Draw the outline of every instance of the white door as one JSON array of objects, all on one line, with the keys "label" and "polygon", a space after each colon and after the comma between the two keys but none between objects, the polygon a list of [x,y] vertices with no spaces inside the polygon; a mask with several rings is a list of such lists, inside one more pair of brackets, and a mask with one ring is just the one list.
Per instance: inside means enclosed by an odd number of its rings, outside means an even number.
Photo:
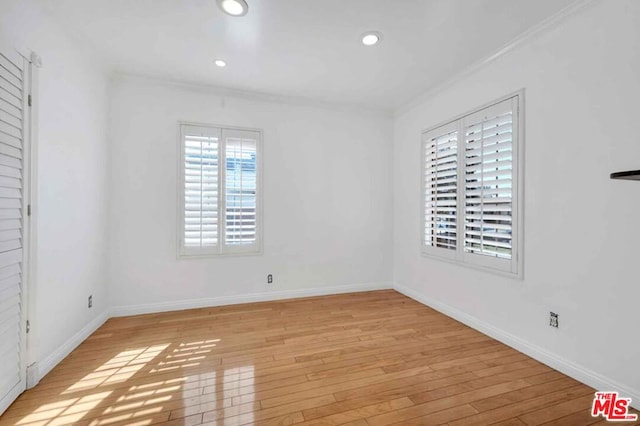
[{"label": "white door", "polygon": [[28,185],[24,184],[28,170],[26,135],[28,131],[28,89],[29,71],[28,62],[14,49],[7,48],[0,43],[0,415],[25,390],[26,376],[25,356],[26,344],[26,330],[24,282],[24,266],[25,255],[24,244],[27,240],[27,213],[26,205]]}]

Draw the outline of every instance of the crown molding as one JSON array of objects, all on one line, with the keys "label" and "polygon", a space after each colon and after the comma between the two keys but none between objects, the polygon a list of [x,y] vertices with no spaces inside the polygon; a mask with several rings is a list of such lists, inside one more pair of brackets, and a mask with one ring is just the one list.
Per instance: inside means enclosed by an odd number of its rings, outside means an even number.
[{"label": "crown molding", "polygon": [[405,113],[410,111],[437,94],[452,86],[510,52],[535,39],[541,35],[555,28],[568,18],[595,2],[595,0],[576,0],[556,13],[525,31],[492,53],[466,67],[462,70],[451,77],[429,88],[408,102],[394,110],[393,115],[397,117]]},{"label": "crown molding", "polygon": [[135,74],[116,71],[111,73],[111,78],[113,82],[126,81],[135,82],[190,91],[218,96],[224,99],[225,97],[278,104],[316,108],[328,110],[389,117],[393,117],[393,109],[378,109],[357,104],[324,101],[312,98],[285,95],[232,88],[207,84],[182,81],[142,74]]}]

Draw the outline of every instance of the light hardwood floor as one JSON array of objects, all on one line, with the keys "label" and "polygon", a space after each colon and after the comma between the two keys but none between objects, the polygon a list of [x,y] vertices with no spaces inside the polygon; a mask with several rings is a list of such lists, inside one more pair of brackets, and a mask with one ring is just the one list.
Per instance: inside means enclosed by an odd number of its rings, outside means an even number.
[{"label": "light hardwood floor", "polygon": [[583,425],[605,422],[589,416],[594,390],[506,346],[396,292],[391,290],[201,309],[111,319],[80,346],[33,389],[24,393],[0,419],[0,424],[22,425],[183,424],[249,425],[314,424],[372,426],[392,424],[413,425],[474,425],[489,424],[512,425]]}]

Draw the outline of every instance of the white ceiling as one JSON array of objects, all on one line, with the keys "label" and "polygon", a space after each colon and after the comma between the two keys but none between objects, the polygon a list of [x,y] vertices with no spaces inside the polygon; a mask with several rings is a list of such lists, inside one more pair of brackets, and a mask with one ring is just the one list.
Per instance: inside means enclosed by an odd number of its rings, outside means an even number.
[{"label": "white ceiling", "polygon": [[[569,5],[574,0],[249,0],[249,13],[239,19],[222,14],[215,0],[38,0],[48,13],[95,48],[116,71],[228,88],[390,110],[397,108],[466,67],[489,55],[528,29]],[[382,31],[384,41],[376,47],[363,47],[359,35],[368,30]],[[214,57],[227,60],[228,66],[222,69],[213,64]]]}]

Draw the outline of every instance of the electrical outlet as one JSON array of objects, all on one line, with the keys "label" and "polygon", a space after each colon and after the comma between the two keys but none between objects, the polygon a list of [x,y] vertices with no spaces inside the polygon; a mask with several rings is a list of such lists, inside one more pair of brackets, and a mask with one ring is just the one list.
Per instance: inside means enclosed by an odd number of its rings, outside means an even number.
[{"label": "electrical outlet", "polygon": [[272,284],[273,282],[273,276],[272,274],[268,274],[267,278],[267,282],[268,284]]},{"label": "electrical outlet", "polygon": [[558,328],[559,326],[559,318],[558,320],[559,315],[557,313],[551,312],[550,313],[549,325],[552,327]]},{"label": "electrical outlet", "polygon": [[89,295],[88,300],[88,308],[92,308],[92,295]]}]

